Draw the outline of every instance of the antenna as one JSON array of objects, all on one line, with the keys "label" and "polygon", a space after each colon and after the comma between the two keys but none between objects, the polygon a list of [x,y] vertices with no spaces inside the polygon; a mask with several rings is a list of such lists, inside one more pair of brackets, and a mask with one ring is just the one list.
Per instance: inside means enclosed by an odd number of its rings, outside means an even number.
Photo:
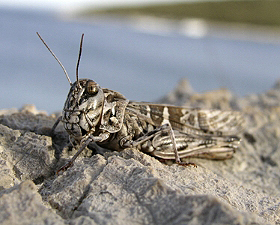
[{"label": "antenna", "polygon": [[76,67],[76,80],[78,84],[78,78],[79,80],[78,75],[78,70],[81,57],[82,51],[82,47],[84,35],[84,32],[81,37],[80,46],[79,52],[78,59]]},{"label": "antenna", "polygon": [[40,39],[49,51],[59,64],[63,70],[64,74],[65,72],[66,78],[67,78],[69,83],[70,83],[70,86],[72,86],[72,83],[65,68],[60,61],[49,47],[37,31],[36,33]]}]

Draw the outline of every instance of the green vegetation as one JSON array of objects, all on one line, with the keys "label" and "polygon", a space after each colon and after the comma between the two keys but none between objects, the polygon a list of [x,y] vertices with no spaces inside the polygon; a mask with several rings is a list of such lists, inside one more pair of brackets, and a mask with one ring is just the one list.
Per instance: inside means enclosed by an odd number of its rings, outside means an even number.
[{"label": "green vegetation", "polygon": [[146,15],[173,19],[196,18],[201,18],[212,21],[229,22],[249,23],[254,24],[280,26],[280,0],[253,0],[255,1],[247,0],[242,0],[240,1],[236,0],[234,1],[212,2],[202,2],[161,4],[133,7],[123,7],[98,10],[93,10],[89,9],[81,13],[85,16],[88,16],[104,14],[117,14],[126,16],[139,15]]}]

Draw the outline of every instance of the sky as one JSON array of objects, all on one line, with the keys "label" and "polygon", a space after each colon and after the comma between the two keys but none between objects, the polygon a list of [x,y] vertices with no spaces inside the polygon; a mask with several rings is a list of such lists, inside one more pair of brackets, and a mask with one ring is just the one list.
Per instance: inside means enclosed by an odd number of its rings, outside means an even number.
[{"label": "sky", "polygon": [[16,8],[39,9],[51,10],[64,11],[71,11],[84,8],[85,7],[89,6],[98,7],[115,6],[122,5],[143,4],[154,3],[171,2],[175,2],[189,1],[191,0],[0,0],[0,7],[11,7]]}]

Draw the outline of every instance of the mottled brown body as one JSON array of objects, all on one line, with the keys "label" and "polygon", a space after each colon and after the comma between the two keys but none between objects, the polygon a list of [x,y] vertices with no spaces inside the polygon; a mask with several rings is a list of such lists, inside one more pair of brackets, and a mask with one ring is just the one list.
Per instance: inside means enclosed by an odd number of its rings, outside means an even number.
[{"label": "mottled brown body", "polygon": [[[62,122],[69,135],[82,145],[87,142],[95,141],[100,146],[110,149],[120,151],[128,147],[135,147],[142,151],[164,159],[175,159],[178,161],[183,157],[189,157],[193,156],[218,159],[230,158],[235,150],[238,146],[240,139],[234,135],[241,131],[244,121],[242,115],[238,112],[214,110],[204,110],[141,102],[132,102],[127,100],[124,96],[117,92],[107,89],[100,88],[98,84],[91,80],[87,79],[80,79],[72,85],[63,110]],[[171,135],[173,135],[174,143],[172,140]],[[169,133],[172,128],[173,132]],[[91,87],[89,91],[87,87]]]}]

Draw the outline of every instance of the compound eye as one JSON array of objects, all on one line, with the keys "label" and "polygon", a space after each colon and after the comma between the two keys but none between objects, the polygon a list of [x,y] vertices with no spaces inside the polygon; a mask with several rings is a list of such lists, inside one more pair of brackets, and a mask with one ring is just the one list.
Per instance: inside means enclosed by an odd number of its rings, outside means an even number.
[{"label": "compound eye", "polygon": [[98,92],[98,88],[97,83],[96,83],[93,81],[89,81],[87,84],[86,90],[88,94],[93,95],[97,93]]}]

